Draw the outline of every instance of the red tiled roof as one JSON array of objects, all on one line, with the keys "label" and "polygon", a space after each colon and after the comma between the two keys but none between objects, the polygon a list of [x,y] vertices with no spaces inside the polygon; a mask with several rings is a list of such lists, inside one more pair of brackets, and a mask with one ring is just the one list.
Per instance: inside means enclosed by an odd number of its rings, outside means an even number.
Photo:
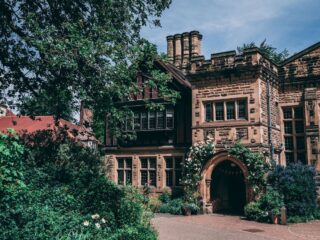
[{"label": "red tiled roof", "polygon": [[[33,133],[37,131],[46,130],[57,130],[58,127],[66,127],[68,131],[69,136],[76,139],[81,141],[90,140],[97,141],[85,128],[72,123],[63,119],[55,120],[53,116],[37,116],[33,117],[25,116],[6,116],[1,118],[0,119],[0,132],[6,133],[8,128],[14,129],[18,133]],[[79,134],[77,135],[73,134],[75,130]]]},{"label": "red tiled roof", "polygon": [[7,109],[6,116],[17,116],[9,109]]}]

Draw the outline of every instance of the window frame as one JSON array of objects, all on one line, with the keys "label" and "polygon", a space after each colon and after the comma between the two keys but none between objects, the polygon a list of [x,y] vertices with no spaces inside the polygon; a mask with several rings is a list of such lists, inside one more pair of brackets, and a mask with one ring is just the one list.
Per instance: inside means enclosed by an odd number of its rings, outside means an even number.
[{"label": "window frame", "polygon": [[[125,131],[140,131],[161,130],[174,130],[175,128],[175,109],[172,107],[161,111],[156,111],[152,110],[146,111],[147,110],[141,111],[135,111],[134,110],[132,123],[130,123],[129,124],[130,119],[126,118],[126,120],[123,129]],[[132,124],[134,124],[133,125],[129,130],[127,126],[131,125]],[[172,117],[168,116],[172,113]],[[151,125],[151,120],[153,120],[152,124]],[[152,113],[154,115],[151,117]],[[161,124],[161,126],[158,125]]]},{"label": "window frame", "polygon": [[[132,179],[133,173],[132,168],[132,157],[118,157],[116,158],[117,164],[117,184],[120,185],[132,185]],[[119,183],[119,172],[122,172],[123,176],[123,183]],[[119,165],[119,160],[122,160],[123,162],[123,167],[120,168]],[[127,182],[128,176],[128,172],[130,172],[130,176],[131,182],[129,183]],[[127,160],[130,160],[131,164],[130,164],[131,166],[129,168],[127,165]]]},{"label": "window frame", "polygon": [[[291,158],[293,163],[298,162],[299,158],[299,156],[304,156],[301,162],[304,164],[307,164],[306,160],[307,150],[305,130],[304,121],[304,113],[303,106],[299,105],[294,105],[296,106],[286,106],[282,107],[283,127],[284,150],[285,158],[287,164],[289,163],[288,159]],[[286,139],[291,137],[292,141],[292,149],[287,149],[286,144]],[[289,122],[291,123],[291,133],[287,132],[286,131],[285,127],[286,123],[290,123]],[[301,128],[300,127],[298,132],[295,124],[299,122],[303,127],[301,132]],[[304,148],[298,148],[298,143],[303,143],[302,144]],[[298,112],[299,110],[300,115],[296,117],[296,112]],[[302,142],[301,142],[301,138],[303,138]]]},{"label": "window frame", "polygon": [[[213,122],[234,121],[247,121],[249,118],[248,106],[248,102],[247,98],[241,98],[237,99],[226,99],[222,100],[206,101],[203,102],[204,116],[204,122]],[[229,103],[233,103],[233,114],[234,118],[232,118],[228,117],[228,105]],[[244,108],[245,116],[240,116],[240,103],[244,103]],[[211,112],[210,116],[212,120],[208,119],[208,107],[211,108],[210,112]],[[221,117],[222,115],[222,119],[217,119],[217,116]],[[221,116],[221,112],[223,113]]]},{"label": "window frame", "polygon": [[[165,161],[165,183],[166,187],[172,188],[175,187],[180,187],[181,185],[180,181],[177,178],[178,172],[180,172],[180,176],[182,176],[182,173],[183,169],[181,164],[180,165],[177,163],[179,159],[180,163],[181,163],[183,163],[183,156],[166,156],[164,157]],[[170,185],[169,186],[167,180],[168,173],[169,171],[172,177],[172,184]],[[167,160],[169,160],[169,158],[172,162],[172,166],[170,167],[167,166]]]},{"label": "window frame", "polygon": [[[157,187],[157,158],[155,157],[140,157],[140,186],[144,186],[146,184],[151,187]],[[147,172],[147,179],[146,183],[143,184],[142,177],[142,172]],[[154,172],[155,174],[155,181],[154,185],[152,184],[151,183],[151,172]],[[147,166],[146,168],[142,167],[142,161],[145,160],[147,161]],[[150,163],[152,159],[153,160],[155,161],[155,166],[156,167],[152,168]]]}]

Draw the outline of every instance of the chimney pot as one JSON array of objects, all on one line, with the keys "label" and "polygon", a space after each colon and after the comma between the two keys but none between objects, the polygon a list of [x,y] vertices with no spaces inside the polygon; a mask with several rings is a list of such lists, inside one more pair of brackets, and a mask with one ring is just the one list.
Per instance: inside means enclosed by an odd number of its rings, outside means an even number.
[{"label": "chimney pot", "polygon": [[200,31],[193,31],[189,32],[185,32],[181,34],[178,34],[167,36],[167,53],[169,61],[169,62],[174,63],[174,65],[180,68],[187,69],[192,58],[201,55],[201,45],[202,35],[198,32]]},{"label": "chimney pot", "polygon": [[181,43],[181,34],[175,34],[174,37],[174,63],[177,67],[181,67],[181,56],[182,52]]},{"label": "chimney pot", "polygon": [[167,36],[167,54],[169,62],[172,63],[174,62],[174,38],[171,34],[170,36]]}]

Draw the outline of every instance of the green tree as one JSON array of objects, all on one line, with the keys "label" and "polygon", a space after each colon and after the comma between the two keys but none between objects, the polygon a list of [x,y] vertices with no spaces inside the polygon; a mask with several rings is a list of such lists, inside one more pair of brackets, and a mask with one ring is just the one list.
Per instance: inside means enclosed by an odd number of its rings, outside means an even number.
[{"label": "green tree", "polygon": [[141,90],[136,84],[135,77],[138,69],[142,69],[151,78],[143,84],[158,87],[160,96],[173,101],[177,95],[167,88],[168,76],[152,69],[152,64],[157,55],[156,47],[140,37],[141,28],[149,24],[156,26],[160,26],[159,18],[164,10],[169,7],[171,0],[80,0],[76,1],[40,0],[31,1],[21,0],[0,0],[0,81],[0,98],[12,97],[17,101],[22,112],[32,115],[43,114],[53,114],[57,119],[61,117],[71,119],[74,111],[79,108],[81,100],[91,107],[98,118],[103,119],[106,112],[112,115],[111,125],[116,129],[119,125],[119,118],[127,114],[128,110],[119,108],[114,104],[116,100],[127,99],[133,94]]},{"label": "green tree", "polygon": [[274,63],[279,64],[286,59],[289,55],[289,53],[287,49],[282,50],[284,51],[279,52],[276,50],[278,49],[267,43],[266,39],[264,39],[258,46],[253,42],[246,44],[241,45],[243,46],[238,46],[237,49],[238,53],[243,53],[243,50],[246,49],[251,48],[258,47],[264,55],[274,62]]}]

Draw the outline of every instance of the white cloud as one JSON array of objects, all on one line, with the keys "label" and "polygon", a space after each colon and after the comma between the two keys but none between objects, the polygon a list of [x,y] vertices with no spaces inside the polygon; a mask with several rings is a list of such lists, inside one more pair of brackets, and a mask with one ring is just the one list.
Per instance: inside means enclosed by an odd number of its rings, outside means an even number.
[{"label": "white cloud", "polygon": [[[144,29],[143,34],[146,38],[158,45],[160,51],[166,51],[166,36],[177,33],[194,30],[199,30],[204,36],[204,52],[208,57],[211,52],[223,51],[234,49],[243,43],[254,41],[259,43],[266,37],[271,44],[282,49],[286,47],[286,39],[298,29],[297,27],[303,19],[309,25],[313,23],[316,19],[320,20],[317,8],[320,9],[320,0],[305,0],[302,5],[301,0],[196,0],[173,0],[171,7],[165,11],[161,19],[163,28],[156,28],[152,29],[148,28]],[[320,35],[320,28],[317,30]],[[297,49],[302,49],[298,45]]]}]

